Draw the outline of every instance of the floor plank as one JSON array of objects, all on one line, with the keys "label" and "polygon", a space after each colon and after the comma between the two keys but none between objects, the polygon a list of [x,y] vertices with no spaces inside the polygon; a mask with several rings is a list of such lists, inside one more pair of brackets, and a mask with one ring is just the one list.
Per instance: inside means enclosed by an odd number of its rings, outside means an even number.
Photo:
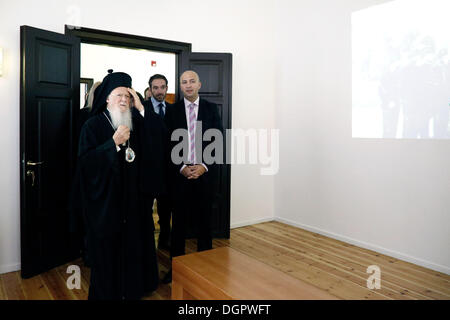
[{"label": "floor plank", "polygon": [[265,242],[256,238],[247,236],[242,232],[233,232],[230,246],[248,255],[296,278],[302,280],[326,291],[341,299],[386,299],[388,298],[376,292],[367,290],[367,288],[353,284],[346,280],[338,277],[332,273],[325,272],[312,264],[305,261],[303,257],[293,257],[287,254],[285,250],[269,245]]},{"label": "floor plank", "polygon": [[0,300],[6,300],[7,298],[6,292],[3,284],[2,276],[0,274]]},{"label": "floor plank", "polygon": [[73,300],[78,298],[68,289],[63,280],[56,269],[53,269],[49,271],[42,274],[41,275],[42,278],[50,293],[52,300]]},{"label": "floor plank", "polygon": [[21,283],[26,300],[51,300],[51,296],[45,284],[42,280],[41,274],[27,279],[21,279]]},{"label": "floor plank", "polygon": [[356,261],[361,261],[366,264],[373,265],[379,265],[380,267],[409,280],[422,282],[428,285],[433,285],[448,292],[450,283],[449,276],[439,272],[435,271],[403,261],[366,249],[362,248],[337,240],[326,237],[316,233],[311,232],[277,222],[265,224],[256,225],[260,228],[270,228],[278,230],[288,236],[295,238],[300,238],[305,242],[315,246],[324,247],[326,250],[333,251],[346,257],[350,257]]},{"label": "floor plank", "polygon": [[[386,299],[401,300],[426,300],[431,299],[450,300],[450,276],[369,250],[321,235],[278,222],[267,222],[259,224],[233,229],[230,239],[213,239],[213,248],[229,246],[291,276],[316,286],[342,299],[382,300]],[[89,290],[90,269],[84,265],[82,258],[71,262],[29,279],[21,279],[20,272],[12,272],[0,275],[0,299],[22,300],[26,299],[83,300],[87,299]],[[367,279],[370,275],[365,272],[370,265],[378,265],[381,271],[381,290],[371,290],[367,288]],[[66,281],[70,275],[66,271],[70,264],[79,265],[81,273],[81,289],[67,289]],[[145,296],[144,300],[166,300],[171,298],[171,285],[160,284],[156,291]],[[164,276],[171,266],[170,253],[165,250],[157,250],[160,279]],[[186,244],[186,254],[196,252],[196,240],[188,240]],[[156,241],[159,234],[159,226],[155,224],[156,230],[155,235]],[[155,221],[159,220],[154,214]]]},{"label": "floor plank", "polygon": [[[316,240],[309,240],[301,239],[300,241],[312,248],[318,248],[335,256],[361,265],[367,267],[370,265],[378,265],[382,271],[384,279],[395,283],[401,286],[405,286],[419,292],[416,293],[429,295],[433,298],[437,299],[441,299],[450,295],[450,283],[447,282],[449,276],[432,270],[417,266],[419,270],[411,270],[415,265],[365,249],[356,247],[340,241],[324,237],[319,235],[306,232],[301,238],[309,237],[313,235],[324,240],[325,241]],[[294,228],[295,232],[302,229],[291,227],[289,228]],[[298,233],[295,238],[299,237]],[[324,245],[324,241],[328,243]]]},{"label": "floor plank", "polygon": [[[255,235],[265,239],[269,242],[277,244],[288,249],[290,254],[298,254],[302,255],[312,264],[317,266],[325,271],[332,272],[341,277],[349,280],[361,286],[366,286],[366,282],[369,275],[366,273],[367,267],[372,264],[364,264],[356,263],[350,259],[346,259],[332,251],[328,251],[322,248],[315,246],[310,246],[299,241],[293,241],[292,239],[277,235],[272,234],[261,230],[250,228],[247,232],[253,232]],[[414,287],[416,292],[410,291],[406,291],[405,282],[392,276],[388,273],[383,272],[383,285],[379,293],[395,299],[427,299],[426,293],[424,296],[423,289],[411,283],[410,286]],[[438,292],[432,292],[434,298],[441,299],[446,297]]]},{"label": "floor plank", "polygon": [[2,281],[4,285],[4,289],[8,300],[25,300],[25,296],[21,285],[20,272],[11,272],[4,274],[0,275],[2,279]]}]

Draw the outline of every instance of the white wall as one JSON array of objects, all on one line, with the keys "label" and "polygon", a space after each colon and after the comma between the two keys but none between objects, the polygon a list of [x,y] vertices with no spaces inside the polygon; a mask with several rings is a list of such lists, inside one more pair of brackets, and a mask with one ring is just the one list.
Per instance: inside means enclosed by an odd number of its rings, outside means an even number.
[{"label": "white wall", "polygon": [[[276,176],[260,176],[258,166],[232,166],[232,227],[275,218],[299,226],[326,234],[448,273],[450,268],[450,198],[448,194],[450,187],[450,141],[388,140],[351,139],[351,12],[385,0],[329,0],[207,1],[129,1],[123,6],[110,1],[21,1],[0,3],[0,45],[5,48],[6,60],[5,75],[0,78],[0,94],[2,98],[1,119],[5,119],[0,140],[3,152],[0,162],[0,273],[17,269],[20,262],[19,219],[19,26],[23,24],[63,33],[65,23],[99,29],[193,43],[193,51],[228,52],[233,53],[233,111],[232,124],[234,128],[280,128],[280,170]],[[82,8],[79,17],[73,15],[77,8]]]},{"label": "white wall", "polygon": [[[6,56],[4,77],[0,77],[0,94],[2,103],[0,118],[4,120],[0,142],[4,156],[0,157],[0,192],[1,196],[0,213],[0,273],[20,269],[20,201],[19,178],[19,131],[20,25],[27,25],[56,32],[64,33],[64,24],[78,25],[91,28],[191,43],[193,51],[214,52],[229,52],[233,54],[233,106],[232,126],[243,128],[274,128],[273,106],[274,102],[273,80],[275,71],[273,42],[272,1],[262,2],[257,0],[243,1],[232,0],[227,2],[206,0],[192,1],[128,1],[124,3],[109,1],[68,1],[52,0],[30,1],[19,0],[0,3],[0,43]],[[231,202],[231,225],[240,225],[273,217],[274,178],[260,176],[258,167],[232,167]]]},{"label": "white wall", "polygon": [[275,88],[277,100],[276,113],[276,127],[280,128],[280,172],[275,178],[275,215],[278,220],[327,235],[450,274],[450,140],[394,140],[352,139],[351,62],[351,12],[379,3],[388,2],[381,0],[315,0],[293,1],[286,0],[277,9],[277,63]]}]

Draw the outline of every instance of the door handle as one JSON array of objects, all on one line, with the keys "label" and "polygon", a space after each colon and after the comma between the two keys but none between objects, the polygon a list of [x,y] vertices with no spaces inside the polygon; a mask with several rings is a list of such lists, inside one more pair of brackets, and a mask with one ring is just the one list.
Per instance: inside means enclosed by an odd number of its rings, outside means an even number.
[{"label": "door handle", "polygon": [[29,170],[26,172],[27,176],[31,176],[32,178],[32,187],[34,187],[35,179],[35,174],[33,170]]},{"label": "door handle", "polygon": [[[27,161],[27,165],[33,166],[40,165],[44,163],[44,161],[37,162]],[[28,172],[27,173],[28,175]]]}]

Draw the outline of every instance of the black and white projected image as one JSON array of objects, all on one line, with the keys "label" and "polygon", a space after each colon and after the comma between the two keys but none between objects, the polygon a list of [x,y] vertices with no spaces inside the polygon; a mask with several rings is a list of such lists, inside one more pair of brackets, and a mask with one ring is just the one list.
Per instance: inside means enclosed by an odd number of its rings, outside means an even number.
[{"label": "black and white projected image", "polygon": [[448,16],[450,9],[450,0],[397,0],[352,13],[352,136],[358,138],[450,139],[450,20]]}]

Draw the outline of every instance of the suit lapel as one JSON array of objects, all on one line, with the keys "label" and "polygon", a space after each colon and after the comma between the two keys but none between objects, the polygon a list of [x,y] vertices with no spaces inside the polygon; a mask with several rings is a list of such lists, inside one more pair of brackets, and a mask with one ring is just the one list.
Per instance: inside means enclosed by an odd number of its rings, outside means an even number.
[{"label": "suit lapel", "polygon": [[204,100],[200,98],[199,103],[199,105],[197,117],[197,121],[202,121],[204,118],[205,107],[204,104]]},{"label": "suit lapel", "polygon": [[182,128],[187,129],[188,129],[186,118],[186,110],[184,100],[181,100],[180,102],[179,109],[180,107],[179,114],[179,120],[182,125]]}]

